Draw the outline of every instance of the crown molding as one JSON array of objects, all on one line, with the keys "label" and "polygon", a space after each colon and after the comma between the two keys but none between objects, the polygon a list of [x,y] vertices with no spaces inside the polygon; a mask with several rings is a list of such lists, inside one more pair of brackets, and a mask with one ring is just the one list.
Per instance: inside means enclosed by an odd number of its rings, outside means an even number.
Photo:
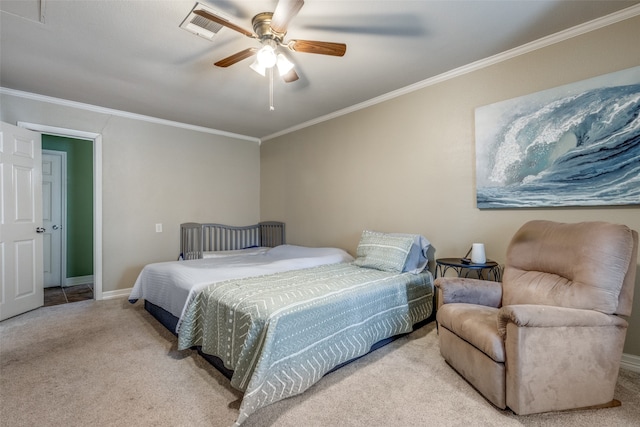
[{"label": "crown molding", "polygon": [[215,129],[178,122],[158,118],[94,105],[52,97],[8,88],[0,87],[0,94],[2,94],[68,107],[104,114],[125,118],[169,126],[211,134],[254,142],[261,143],[259,138],[223,131]]},{"label": "crown molding", "polygon": [[508,60],[543,48],[599,29],[619,22],[640,15],[640,4],[638,4],[606,16],[568,29],[498,54],[466,65],[402,88],[352,106],[263,137],[261,138],[262,142],[354,112],[363,109],[376,105],[403,95],[411,93],[425,88]]}]

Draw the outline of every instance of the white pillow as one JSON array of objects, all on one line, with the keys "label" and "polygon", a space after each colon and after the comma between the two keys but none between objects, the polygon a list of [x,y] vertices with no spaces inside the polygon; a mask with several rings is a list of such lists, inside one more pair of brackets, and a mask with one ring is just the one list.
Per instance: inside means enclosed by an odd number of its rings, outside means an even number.
[{"label": "white pillow", "polygon": [[215,251],[209,251],[203,252],[203,258],[219,258],[231,256],[244,255],[257,255],[265,253],[271,248],[268,247],[254,247],[248,248],[235,250]]}]

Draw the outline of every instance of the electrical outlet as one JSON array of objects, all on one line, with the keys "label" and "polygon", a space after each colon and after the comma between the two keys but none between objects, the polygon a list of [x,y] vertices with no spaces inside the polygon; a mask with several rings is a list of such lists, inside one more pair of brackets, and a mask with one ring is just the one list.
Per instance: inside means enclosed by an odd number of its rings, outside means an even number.
[{"label": "electrical outlet", "polygon": [[162,232],[162,224],[160,223],[155,225],[156,231],[158,233]]}]

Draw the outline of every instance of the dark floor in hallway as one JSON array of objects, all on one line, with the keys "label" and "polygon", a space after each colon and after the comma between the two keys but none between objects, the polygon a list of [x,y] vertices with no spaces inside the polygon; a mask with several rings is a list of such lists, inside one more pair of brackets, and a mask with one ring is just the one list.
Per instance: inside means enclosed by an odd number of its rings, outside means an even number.
[{"label": "dark floor in hallway", "polygon": [[93,299],[94,298],[93,291],[93,284],[85,284],[66,287],[50,287],[44,289],[44,306],[50,306]]}]

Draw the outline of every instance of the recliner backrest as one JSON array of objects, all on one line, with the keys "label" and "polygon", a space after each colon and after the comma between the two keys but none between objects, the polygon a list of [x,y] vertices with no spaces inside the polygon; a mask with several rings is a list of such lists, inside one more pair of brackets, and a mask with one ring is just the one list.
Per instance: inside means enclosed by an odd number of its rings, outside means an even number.
[{"label": "recliner backrest", "polygon": [[609,314],[630,315],[637,259],[638,234],[624,225],[601,222],[585,222],[573,224],[536,220],[524,224],[513,237],[507,251],[507,258],[503,279],[503,305],[522,304],[536,304],[595,310]]}]

